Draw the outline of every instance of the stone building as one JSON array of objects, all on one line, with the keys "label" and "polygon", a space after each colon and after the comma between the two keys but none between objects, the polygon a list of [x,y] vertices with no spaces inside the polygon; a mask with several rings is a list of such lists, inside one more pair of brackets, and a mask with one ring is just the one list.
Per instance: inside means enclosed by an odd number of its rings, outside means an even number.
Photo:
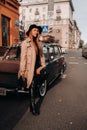
[{"label": "stone building", "polygon": [[[72,0],[22,0],[20,8],[20,13],[19,11],[20,17],[20,21],[22,21],[24,25],[25,30],[27,30],[30,25],[30,24],[34,23],[38,25],[41,25],[43,29],[43,33],[44,35],[49,34],[53,36],[55,36],[56,40],[61,44],[61,46],[68,48],[73,48],[73,46],[77,46],[77,41],[76,43],[75,38],[76,36],[77,38],[77,33],[75,33],[75,37],[72,35],[74,35],[75,30],[78,30],[78,43],[80,39],[81,34],[80,36],[79,34],[80,34],[76,24],[74,24],[73,15],[74,9],[73,5]],[[74,32],[73,30],[74,28]]]},{"label": "stone building", "polygon": [[19,39],[19,24],[18,26],[19,22],[19,2],[18,4],[17,0],[0,0],[0,46],[7,46],[13,43],[18,41]]},{"label": "stone building", "polygon": [[78,48],[80,44],[81,36],[81,31],[80,33],[79,29],[77,25],[77,23],[74,19],[73,21],[73,37],[74,41],[73,42],[73,46],[71,47],[76,48]]}]

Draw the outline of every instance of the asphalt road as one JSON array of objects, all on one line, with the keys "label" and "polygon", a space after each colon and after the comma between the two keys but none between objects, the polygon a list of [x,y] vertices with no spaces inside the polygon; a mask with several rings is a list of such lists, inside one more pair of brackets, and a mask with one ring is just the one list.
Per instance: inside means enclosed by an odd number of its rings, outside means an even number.
[{"label": "asphalt road", "polygon": [[61,80],[57,79],[50,87],[44,99],[39,100],[38,103],[40,106],[40,115],[38,116],[33,116],[29,111],[29,96],[27,95],[10,95],[7,97],[0,97],[0,130],[87,130],[87,59],[83,58],[81,55],[81,50],[72,50],[64,57],[66,57],[67,65],[67,69],[64,74]]}]

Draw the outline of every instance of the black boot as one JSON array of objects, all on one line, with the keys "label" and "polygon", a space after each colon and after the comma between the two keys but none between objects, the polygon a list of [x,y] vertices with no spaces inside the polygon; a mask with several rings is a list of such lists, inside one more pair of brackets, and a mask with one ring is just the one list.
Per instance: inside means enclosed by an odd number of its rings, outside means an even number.
[{"label": "black boot", "polygon": [[37,115],[41,114],[40,113],[40,111],[38,107],[37,108],[37,104],[36,107],[35,107]]},{"label": "black boot", "polygon": [[[32,112],[33,115],[39,115],[40,113],[39,109],[36,107],[36,104],[32,104],[32,105],[30,104],[30,112]],[[33,106],[33,107],[32,107]]]},{"label": "black boot", "polygon": [[39,114],[36,109],[35,98],[35,93],[34,95],[35,91],[34,80],[31,85],[30,92],[30,113],[31,111],[33,115],[39,115]]},{"label": "black boot", "polygon": [[39,109],[38,111],[36,107],[32,110],[32,114],[35,115],[39,115],[40,114]]}]

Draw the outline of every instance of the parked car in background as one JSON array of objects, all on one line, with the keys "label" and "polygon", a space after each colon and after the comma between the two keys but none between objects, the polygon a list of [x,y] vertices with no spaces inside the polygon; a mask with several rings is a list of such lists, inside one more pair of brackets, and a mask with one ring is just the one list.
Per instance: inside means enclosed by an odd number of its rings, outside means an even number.
[{"label": "parked car in background", "polygon": [[83,46],[82,49],[82,56],[86,58],[87,58],[87,44]]},{"label": "parked car in background", "polygon": [[[19,87],[18,77],[18,73],[20,60],[21,44],[14,44],[8,48],[1,61],[0,62],[0,95],[5,95],[9,92],[15,91],[16,92],[23,92],[18,88],[21,88],[21,86]],[[44,82],[39,85],[36,86],[40,86],[38,88],[39,94],[40,96],[44,96],[45,95],[47,90],[47,86],[51,84],[57,77],[62,75],[64,73],[66,66],[66,64],[64,56],[62,55],[62,51],[60,46],[58,44],[54,43],[43,43],[42,45],[45,58],[46,63],[46,67],[43,70],[43,72],[41,72],[41,77],[43,73],[43,77],[45,77],[43,81]]]}]

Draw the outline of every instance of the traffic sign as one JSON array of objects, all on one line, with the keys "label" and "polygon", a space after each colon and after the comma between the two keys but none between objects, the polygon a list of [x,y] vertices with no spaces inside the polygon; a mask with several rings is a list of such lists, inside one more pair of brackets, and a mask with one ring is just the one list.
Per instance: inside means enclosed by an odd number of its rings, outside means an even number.
[{"label": "traffic sign", "polygon": [[48,26],[42,26],[42,32],[44,33],[48,33]]}]

